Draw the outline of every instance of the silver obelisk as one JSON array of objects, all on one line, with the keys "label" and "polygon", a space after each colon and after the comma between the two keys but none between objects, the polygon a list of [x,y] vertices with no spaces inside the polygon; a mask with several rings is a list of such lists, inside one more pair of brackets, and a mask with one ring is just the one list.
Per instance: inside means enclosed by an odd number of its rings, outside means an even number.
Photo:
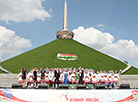
[{"label": "silver obelisk", "polygon": [[64,9],[63,24],[63,31],[68,31],[67,18],[67,1],[65,0]]},{"label": "silver obelisk", "polygon": [[68,30],[67,16],[67,0],[65,0],[64,9],[63,22],[63,30],[61,31],[57,31],[56,33],[57,39],[73,39],[74,35],[74,33],[69,31]]}]

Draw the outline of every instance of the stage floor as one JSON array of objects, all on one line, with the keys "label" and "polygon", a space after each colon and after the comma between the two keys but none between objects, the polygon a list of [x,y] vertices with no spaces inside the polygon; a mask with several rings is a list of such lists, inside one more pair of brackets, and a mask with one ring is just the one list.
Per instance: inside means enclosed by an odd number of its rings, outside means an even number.
[{"label": "stage floor", "polygon": [[68,90],[62,89],[64,90],[58,89],[0,89],[0,102],[124,102],[128,101],[133,102],[138,102],[138,90],[136,89],[124,89],[126,90],[119,89],[107,90],[103,89],[95,90],[97,89],[89,90]]}]

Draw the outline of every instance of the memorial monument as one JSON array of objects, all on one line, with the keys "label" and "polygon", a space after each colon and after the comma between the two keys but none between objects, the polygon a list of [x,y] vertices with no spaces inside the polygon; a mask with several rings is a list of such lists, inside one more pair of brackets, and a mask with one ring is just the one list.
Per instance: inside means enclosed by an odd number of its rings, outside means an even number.
[{"label": "memorial monument", "polygon": [[63,30],[61,31],[57,31],[56,33],[57,39],[73,39],[74,35],[74,33],[69,31],[68,30],[67,16],[67,1],[65,0],[64,9],[63,22]]}]

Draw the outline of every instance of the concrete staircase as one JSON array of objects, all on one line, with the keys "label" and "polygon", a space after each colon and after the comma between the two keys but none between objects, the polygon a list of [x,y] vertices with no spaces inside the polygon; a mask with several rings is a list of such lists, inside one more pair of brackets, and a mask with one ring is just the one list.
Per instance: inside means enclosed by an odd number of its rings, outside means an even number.
[{"label": "concrete staircase", "polygon": [[0,74],[0,87],[3,88],[11,87],[12,86],[12,82],[13,83],[19,82],[18,81],[17,75],[19,74]]},{"label": "concrete staircase", "polygon": [[14,74],[9,71],[5,69],[1,66],[0,65],[0,70],[1,70],[6,73],[9,74]]},{"label": "concrete staircase", "polygon": [[131,67],[130,63],[129,65],[128,63],[127,66],[121,73],[122,74],[129,70]]}]

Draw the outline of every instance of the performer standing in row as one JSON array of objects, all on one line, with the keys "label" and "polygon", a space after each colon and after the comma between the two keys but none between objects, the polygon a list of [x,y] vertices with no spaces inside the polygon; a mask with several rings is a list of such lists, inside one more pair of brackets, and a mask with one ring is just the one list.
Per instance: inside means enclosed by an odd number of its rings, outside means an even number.
[{"label": "performer standing in row", "polygon": [[79,69],[79,84],[82,84],[83,82],[84,73],[81,67]]},{"label": "performer standing in row", "polygon": [[18,79],[18,83],[21,84],[22,84],[22,68],[21,70],[17,77]]},{"label": "performer standing in row", "polygon": [[65,70],[65,75],[64,84],[68,84],[68,73],[66,68]]},{"label": "performer standing in row", "polygon": [[33,70],[33,74],[34,86],[36,86],[37,82],[37,74],[38,70],[36,66]]},{"label": "performer standing in row", "polygon": [[60,72],[58,67],[57,67],[54,72],[55,82],[54,83],[54,87],[55,89],[55,84],[58,84],[59,87],[59,82]]},{"label": "performer standing in row", "polygon": [[22,72],[22,87],[25,88],[26,78],[27,72],[25,67],[23,67]]},{"label": "performer standing in row", "polygon": [[76,86],[79,82],[79,71],[80,70],[76,69],[75,77],[76,81]]},{"label": "performer standing in row", "polygon": [[54,78],[54,74],[51,68],[48,76],[49,82],[48,83],[51,88],[53,86]]},{"label": "performer standing in row", "polygon": [[42,67],[40,71],[41,75],[41,84],[44,84],[45,75],[46,71],[45,72],[44,67]]}]

